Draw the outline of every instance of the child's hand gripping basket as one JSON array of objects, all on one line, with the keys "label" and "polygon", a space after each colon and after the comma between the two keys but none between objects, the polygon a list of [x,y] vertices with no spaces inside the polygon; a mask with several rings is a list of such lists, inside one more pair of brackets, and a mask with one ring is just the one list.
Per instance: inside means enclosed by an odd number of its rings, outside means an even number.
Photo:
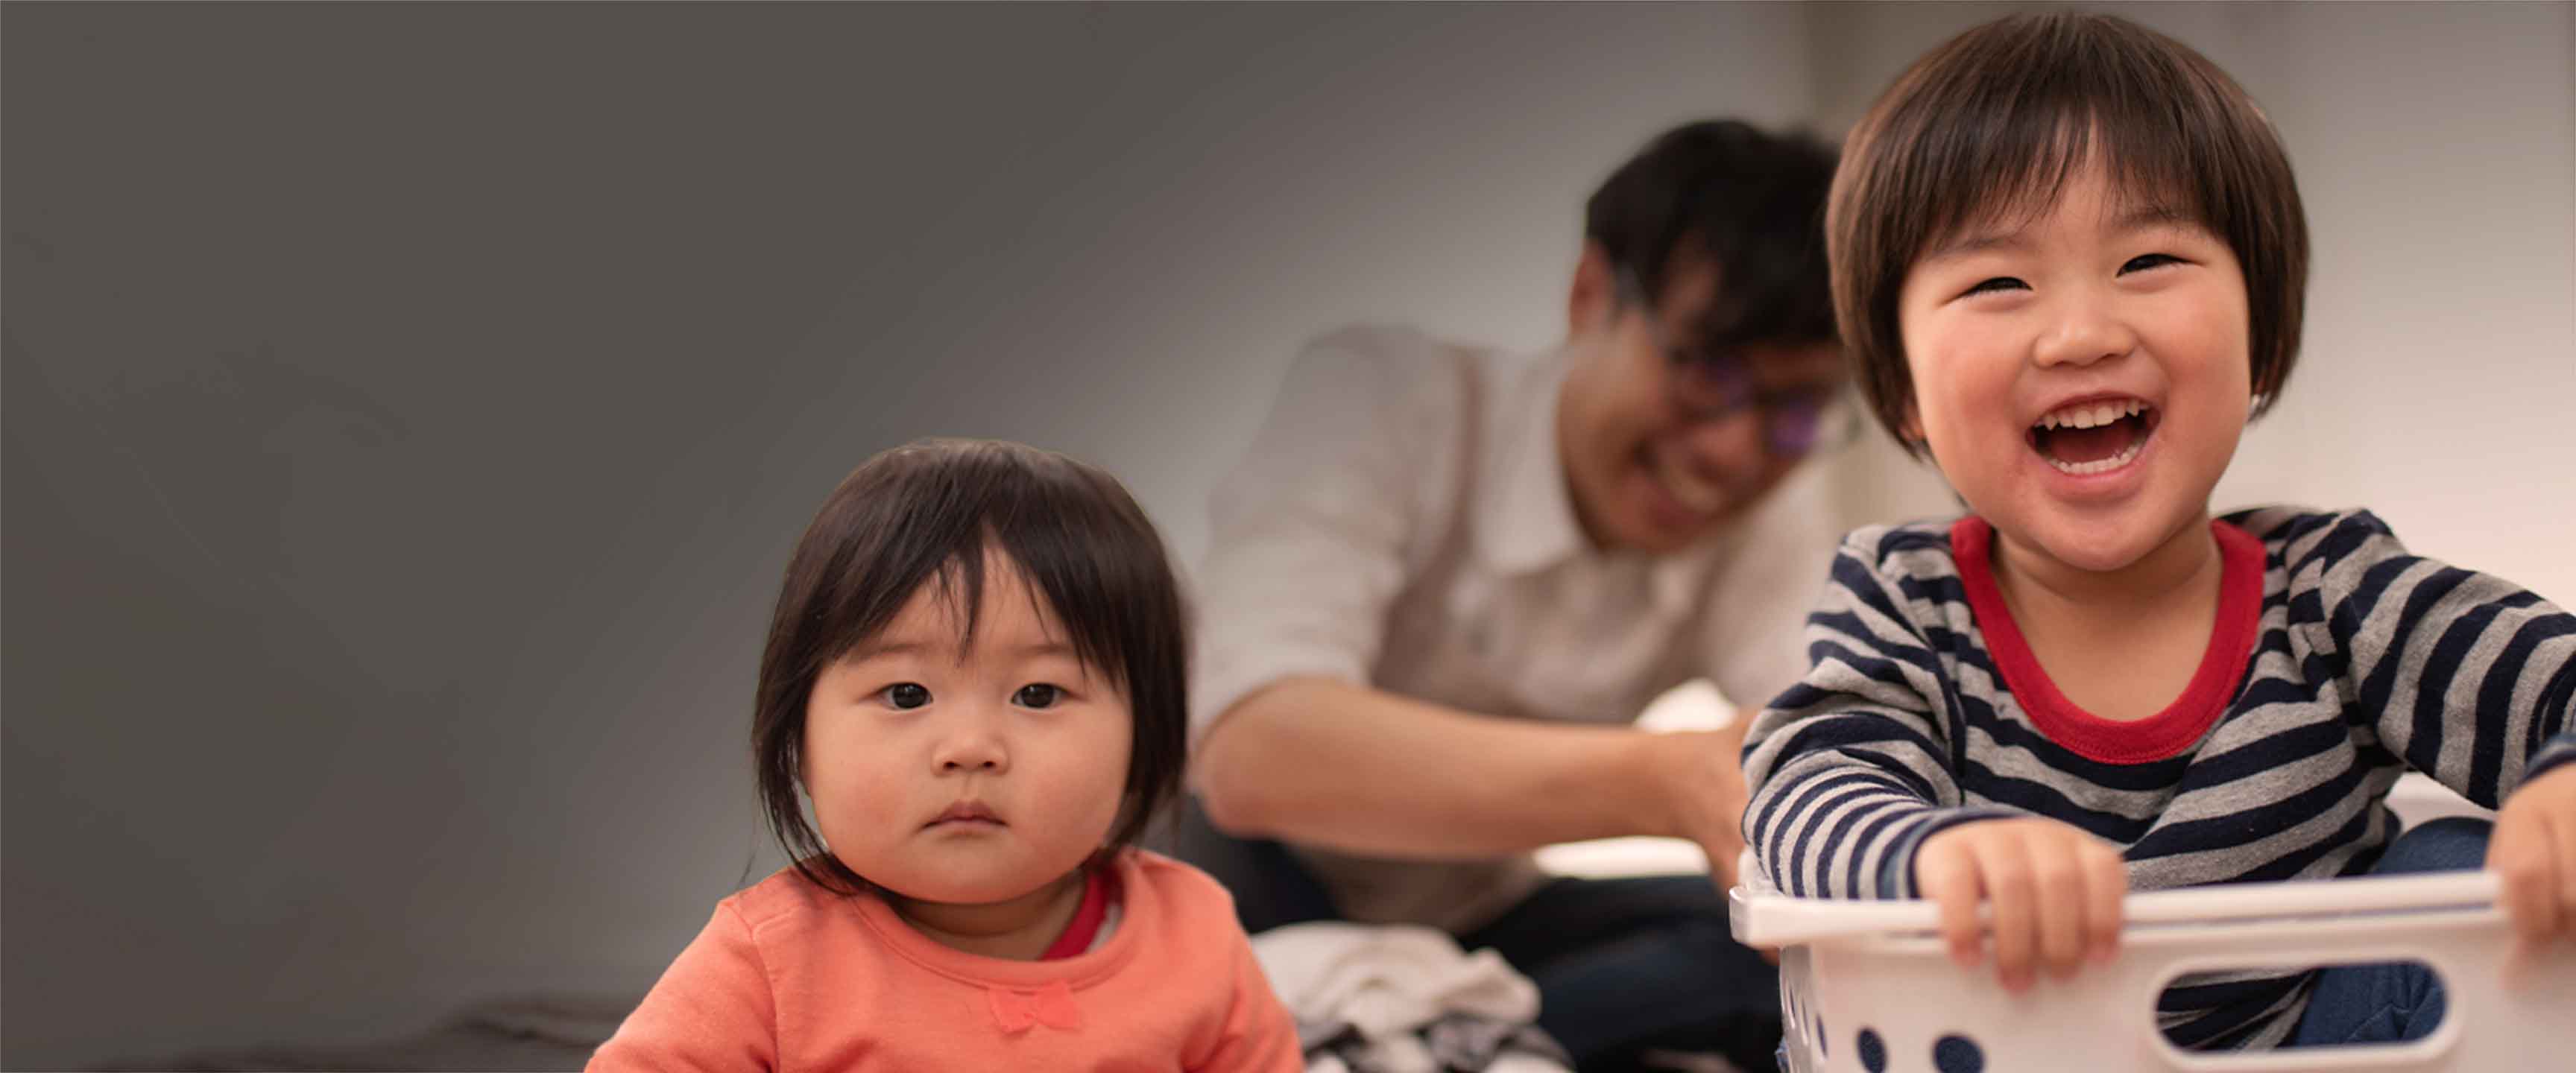
[{"label": "child's hand gripping basket", "polygon": [[[2542,957],[2513,958],[2514,940],[2492,873],[2470,872],[2232,886],[2131,894],[2118,958],[2110,964],[2087,963],[2071,981],[2039,973],[2035,985],[2017,997],[2003,990],[1989,961],[1973,971],[1958,968],[1935,933],[1935,908],[1927,901],[1831,901],[1781,896],[1762,879],[1748,854],[1732,896],[1732,931],[1746,945],[1780,948],[1787,1068],[1792,1073],[1990,1073],[2201,1070],[2576,1071],[2576,956],[2563,941]],[[2189,1053],[2171,1046],[2156,1027],[2155,1000],[2173,979],[2191,972],[2406,961],[2430,964],[2446,987],[2447,1010],[2434,1034],[2415,1043],[2235,1053]]]}]

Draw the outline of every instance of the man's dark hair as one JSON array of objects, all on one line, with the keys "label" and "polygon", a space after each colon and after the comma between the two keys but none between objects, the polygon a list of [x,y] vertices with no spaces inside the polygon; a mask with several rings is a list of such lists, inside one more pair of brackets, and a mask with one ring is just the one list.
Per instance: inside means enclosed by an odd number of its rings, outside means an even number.
[{"label": "man's dark hair", "polygon": [[1823,227],[1824,206],[1836,163],[1835,151],[1805,133],[1771,135],[1737,120],[1692,122],[1661,134],[1607,178],[1586,204],[1586,239],[1600,246],[1621,283],[1643,292],[1620,300],[1660,301],[1676,251],[1697,243],[1718,266],[1718,293],[1695,340],[1705,352],[1720,353],[1749,344],[1804,344],[1835,338]]}]

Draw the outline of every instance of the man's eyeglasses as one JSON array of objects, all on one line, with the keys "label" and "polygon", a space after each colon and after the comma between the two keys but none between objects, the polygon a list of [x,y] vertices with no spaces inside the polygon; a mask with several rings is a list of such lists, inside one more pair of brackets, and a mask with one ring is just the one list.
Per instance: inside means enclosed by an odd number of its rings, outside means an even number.
[{"label": "man's eyeglasses", "polygon": [[1675,394],[1693,422],[1717,422],[1751,409],[1762,417],[1765,444],[1776,458],[1791,459],[1848,445],[1860,430],[1856,412],[1843,391],[1822,387],[1766,389],[1754,383],[1739,360],[1695,354],[1662,347],[1677,379]]},{"label": "man's eyeglasses", "polygon": [[1784,388],[1765,388],[1751,374],[1740,355],[1678,346],[1652,304],[1642,301],[1643,290],[1632,275],[1625,278],[1623,289],[1644,315],[1652,343],[1664,357],[1675,378],[1674,394],[1693,422],[1715,422],[1748,410],[1757,410],[1762,418],[1765,444],[1774,457],[1786,460],[1844,447],[1857,438],[1860,427],[1857,411],[1841,387],[1815,384]]}]

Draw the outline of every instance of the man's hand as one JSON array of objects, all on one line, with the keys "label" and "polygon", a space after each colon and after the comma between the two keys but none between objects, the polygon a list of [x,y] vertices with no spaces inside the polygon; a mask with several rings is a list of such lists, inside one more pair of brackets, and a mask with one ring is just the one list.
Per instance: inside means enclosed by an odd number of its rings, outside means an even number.
[{"label": "man's hand", "polygon": [[1940,929],[1960,967],[1975,968],[1985,945],[1977,915],[1980,902],[1991,903],[1991,926],[1999,978],[2007,990],[2019,993],[2032,985],[2034,961],[2046,964],[2060,980],[2072,976],[2088,954],[2106,962],[2116,953],[2128,877],[2119,850],[2068,823],[2033,817],[1969,822],[1934,833],[1919,846],[1913,865],[1918,890],[1938,905]]},{"label": "man's hand", "polygon": [[1480,860],[1512,855],[1555,844],[1616,837],[1665,835],[1691,838],[1706,847],[1722,878],[1731,879],[1744,796],[1733,733],[1665,735],[1627,726],[1493,717],[1324,678],[1299,677],[1276,682],[1239,701],[1200,739],[1193,779],[1213,823],[1237,837],[1265,837],[1366,856],[1429,860]]},{"label": "man's hand", "polygon": [[1666,799],[1670,802],[1672,833],[1698,844],[1707,856],[1712,879],[1721,891],[1736,884],[1738,857],[1743,848],[1742,821],[1749,797],[1740,763],[1744,726],[1741,722],[1715,731],[1685,731],[1651,735],[1661,761],[1657,766]]},{"label": "man's hand", "polygon": [[2507,914],[2528,948],[2576,935],[2576,765],[2554,769],[2521,786],[2503,802],[2490,840],[2486,868],[2500,875]]}]

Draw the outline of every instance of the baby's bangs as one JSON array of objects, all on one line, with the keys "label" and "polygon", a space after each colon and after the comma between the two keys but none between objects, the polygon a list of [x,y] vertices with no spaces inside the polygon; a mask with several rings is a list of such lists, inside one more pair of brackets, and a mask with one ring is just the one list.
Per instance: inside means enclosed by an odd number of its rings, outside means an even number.
[{"label": "baby's bangs", "polygon": [[[937,561],[919,581],[903,590],[905,600],[927,587],[934,603],[947,613],[959,628],[956,644],[960,653],[972,648],[979,627],[981,607],[990,578],[987,569],[987,555],[1003,553],[988,531],[983,538],[943,548],[945,557]],[[848,635],[836,638],[839,653],[844,655],[890,623],[879,622],[871,624],[854,624]],[[1054,621],[1044,600],[1032,589],[1025,593],[1037,609],[1042,623],[1052,627]]]},{"label": "baby's bangs", "polygon": [[[1119,577],[1135,549],[1087,522],[1089,512],[1076,509],[1052,510],[1040,509],[997,520],[992,532],[992,548],[1011,561],[1044,625],[1070,643],[1078,660],[1122,690],[1128,690],[1134,641],[1145,628],[1134,611],[1144,580]],[[1042,504],[1044,507],[1073,508],[1075,503]]]},{"label": "baby's bangs", "polygon": [[928,586],[935,598],[961,624],[960,651],[972,644],[984,581],[982,557],[978,545],[929,537],[916,531],[909,539],[878,542],[875,547],[844,548],[828,567],[829,577],[818,587],[808,627],[813,662],[802,670],[812,674],[845,658],[886,631],[917,592]]},{"label": "baby's bangs", "polygon": [[810,617],[798,626],[816,639],[817,667],[838,660],[876,636],[925,585],[960,627],[961,649],[974,643],[995,554],[1010,563],[1043,624],[1071,645],[1078,659],[1125,689],[1140,659],[1150,663],[1169,645],[1155,639],[1180,628],[1168,594],[1172,584],[1158,537],[1115,480],[1065,459],[1014,444],[936,441],[884,455],[842,490],[809,540],[826,559],[819,568]]},{"label": "baby's bangs", "polygon": [[[1124,685],[1123,655],[1114,637],[1102,638],[1100,624],[1083,620],[1078,612],[1099,602],[1078,583],[1049,585],[1047,578],[1071,572],[1047,539],[1007,540],[999,526],[985,525],[977,538],[927,542],[915,548],[912,562],[895,562],[872,578],[848,577],[840,588],[842,599],[830,615],[823,664],[833,663],[866,644],[891,625],[902,606],[925,589],[958,628],[956,643],[960,653],[972,649],[979,630],[982,605],[989,586],[996,583],[988,556],[998,556],[1009,562],[1020,592],[1012,594],[1029,600],[1045,632],[1070,642],[1081,662]],[[1077,616],[1068,616],[1062,608],[1076,608]],[[863,569],[853,562],[853,575]]]}]

